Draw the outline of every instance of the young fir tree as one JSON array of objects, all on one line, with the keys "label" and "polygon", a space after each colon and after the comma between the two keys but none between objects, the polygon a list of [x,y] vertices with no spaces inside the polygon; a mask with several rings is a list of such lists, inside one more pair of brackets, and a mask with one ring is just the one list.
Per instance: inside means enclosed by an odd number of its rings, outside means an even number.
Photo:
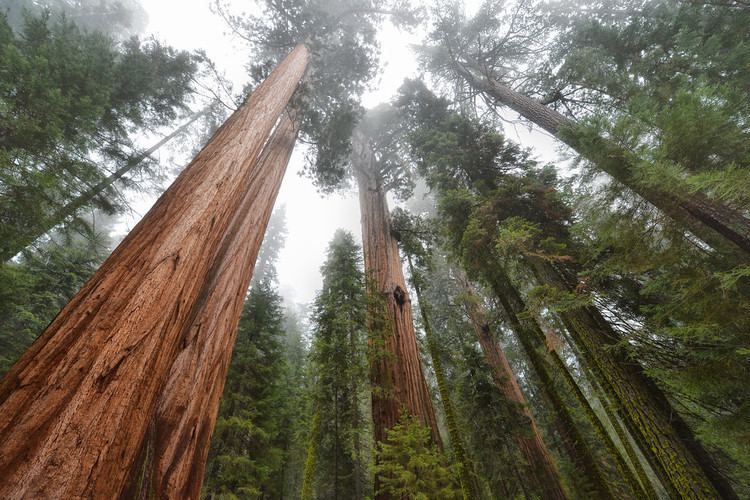
[{"label": "young fir tree", "polygon": [[329,246],[327,259],[322,267],[323,285],[315,300],[312,313],[313,339],[310,356],[311,372],[315,377],[311,401],[314,423],[309,439],[307,463],[312,464],[305,471],[305,489],[302,493],[302,498],[337,499],[364,499],[373,493],[368,471],[370,440],[370,427],[366,422],[369,392],[369,382],[367,378],[367,343],[365,287],[361,251],[350,233],[338,230]]},{"label": "young fir tree", "polygon": [[265,280],[252,287],[247,297],[238,328],[237,337],[211,446],[203,491],[208,496],[234,495],[240,498],[281,497],[287,435],[290,430],[284,421],[285,398],[289,389],[284,376],[287,369],[284,353],[285,334],[282,301],[270,280]]}]

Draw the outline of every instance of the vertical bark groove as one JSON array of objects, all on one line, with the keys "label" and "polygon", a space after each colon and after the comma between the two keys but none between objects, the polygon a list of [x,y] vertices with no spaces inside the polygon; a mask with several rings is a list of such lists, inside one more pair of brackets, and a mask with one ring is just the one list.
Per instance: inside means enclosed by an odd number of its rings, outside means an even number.
[{"label": "vertical bark groove", "polygon": [[375,442],[386,441],[386,431],[396,423],[403,409],[414,416],[431,429],[433,442],[438,446],[442,446],[430,395],[422,369],[413,322],[411,300],[408,295],[397,244],[391,233],[391,224],[385,193],[375,176],[375,159],[368,142],[357,134],[352,155],[359,188],[365,269],[369,287],[383,302],[386,310],[385,327],[382,337],[384,355],[376,355],[371,361],[371,380],[374,388],[372,400]]},{"label": "vertical bark groove", "polygon": [[230,225],[247,192],[263,146],[303,74],[309,57],[306,47],[298,46],[218,131],[148,213],[0,382],[0,440],[5,444],[0,460],[0,498],[90,497],[107,498],[118,497],[138,455],[161,390],[180,346],[186,343],[185,326],[198,316],[195,306]]}]

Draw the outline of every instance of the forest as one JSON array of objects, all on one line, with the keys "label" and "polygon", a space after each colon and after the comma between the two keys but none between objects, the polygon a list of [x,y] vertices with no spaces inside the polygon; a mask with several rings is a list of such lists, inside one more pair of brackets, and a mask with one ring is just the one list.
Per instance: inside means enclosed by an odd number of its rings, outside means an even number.
[{"label": "forest", "polygon": [[590,500],[750,499],[750,1],[740,0],[249,0],[0,0],[0,499],[14,499]]}]

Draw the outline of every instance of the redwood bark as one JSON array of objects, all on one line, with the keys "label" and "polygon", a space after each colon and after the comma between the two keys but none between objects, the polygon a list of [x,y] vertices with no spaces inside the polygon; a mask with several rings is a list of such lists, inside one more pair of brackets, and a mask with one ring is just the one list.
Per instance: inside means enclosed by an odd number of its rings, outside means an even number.
[{"label": "redwood bark", "polygon": [[[371,336],[370,343],[376,352],[371,358],[371,380],[373,387],[372,406],[375,442],[386,441],[386,430],[396,424],[403,410],[417,418],[431,429],[433,442],[438,446],[442,446],[430,395],[422,369],[413,320],[411,303],[404,277],[396,239],[392,236],[390,218],[385,192],[376,173],[376,161],[369,144],[363,137],[356,135],[353,147],[352,159],[356,172],[359,191],[365,270],[369,289],[383,305],[383,329]],[[377,322],[371,313],[371,331],[381,329],[373,324]],[[379,310],[381,303],[372,308]],[[370,311],[377,315],[382,311]]]},{"label": "redwood bark", "polygon": [[[559,312],[560,316],[573,339],[580,348],[586,362],[596,374],[600,384],[621,409],[624,421],[644,454],[672,493],[682,498],[722,498],[733,499],[737,497],[727,480],[722,476],[708,453],[698,441],[688,426],[674,409],[664,393],[644,372],[640,364],[630,359],[619,344],[619,336],[594,306],[585,306]],[[532,257],[527,259],[537,279],[542,283],[571,292],[575,286],[567,275],[550,262],[539,258]]]},{"label": "redwood bark", "polygon": [[459,286],[466,298],[464,304],[469,318],[478,340],[488,366],[492,369],[494,381],[503,398],[510,403],[510,410],[519,413],[517,421],[528,423],[528,428],[515,433],[514,438],[519,450],[528,463],[530,475],[527,473],[523,479],[537,485],[535,489],[542,493],[544,499],[566,499],[567,495],[562,486],[561,479],[553,459],[544,442],[535,420],[513,373],[509,363],[499,344],[492,336],[488,318],[471,283],[462,271],[454,268],[453,273]]},{"label": "redwood bark", "polygon": [[[669,217],[716,249],[731,254],[735,254],[744,261],[750,256],[750,219],[734,209],[717,201],[708,198],[700,192],[676,194],[653,187],[645,186],[634,178],[631,164],[622,148],[601,137],[595,139],[593,144],[587,144],[574,132],[575,122],[536,100],[515,91],[477,69],[455,61],[455,69],[471,87],[490,96],[556,137],[587,158],[612,177],[638,194]],[[585,150],[589,147],[599,153],[594,155]]]},{"label": "redwood bark", "polygon": [[212,272],[221,268],[222,249],[227,233],[252,184],[268,182],[254,174],[262,148],[302,76],[309,58],[307,49],[301,44],[287,57],[236,113],[226,122],[141,221],[0,382],[0,439],[4,448],[0,460],[0,498],[69,498],[82,497],[113,498],[119,496],[138,454],[160,394],[179,350],[188,345],[191,326],[211,296]]},{"label": "redwood bark", "polygon": [[182,348],[174,362],[156,409],[154,433],[142,448],[151,460],[143,460],[142,473],[137,471],[131,488],[122,497],[199,499],[211,437],[218,414],[220,401],[235,341],[239,319],[258,253],[296,138],[296,128],[293,120],[284,114],[267,145],[253,174],[259,181],[251,184],[221,246],[222,259],[216,259],[216,268],[211,270],[209,288],[204,307],[193,323],[189,325]]}]

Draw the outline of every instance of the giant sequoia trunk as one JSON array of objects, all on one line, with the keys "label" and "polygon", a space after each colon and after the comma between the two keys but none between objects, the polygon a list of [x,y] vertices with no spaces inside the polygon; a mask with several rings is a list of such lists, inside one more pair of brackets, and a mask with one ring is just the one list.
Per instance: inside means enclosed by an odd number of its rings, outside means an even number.
[{"label": "giant sequoia trunk", "polygon": [[463,64],[457,61],[454,66],[459,74],[476,90],[485,93],[561,140],[619,182],[631,189],[682,226],[718,250],[738,254],[745,261],[750,255],[750,220],[737,211],[698,192],[677,194],[639,183],[634,175],[632,162],[624,150],[615,144],[601,137],[588,140],[575,133],[575,122],[534,99],[516,92],[475,68]]},{"label": "giant sequoia trunk", "polygon": [[390,217],[385,192],[377,176],[376,161],[369,144],[363,137],[356,135],[353,147],[352,159],[356,172],[359,190],[365,270],[369,293],[373,296],[370,317],[371,343],[371,381],[373,386],[372,409],[376,442],[385,441],[387,430],[396,424],[402,412],[415,416],[425,425],[431,429],[433,442],[438,446],[442,445],[429,392],[422,369],[413,321],[411,303],[404,278],[396,240],[391,233]]},{"label": "giant sequoia trunk", "polygon": [[[629,359],[619,344],[619,336],[594,306],[586,306],[561,311],[560,315],[567,329],[580,349],[587,363],[595,373],[601,385],[621,410],[628,428],[652,466],[657,471],[667,487],[682,498],[737,498],[735,494],[725,478],[718,471],[710,456],[697,440],[690,429],[673,408],[664,393],[647,377],[638,363]],[[539,282],[571,292],[575,286],[567,275],[550,262],[539,258],[532,257],[527,259]]]},{"label": "giant sequoia trunk", "polygon": [[4,444],[0,462],[0,498],[70,498],[81,497],[114,498],[119,496],[135,462],[176,357],[193,339],[195,322],[209,306],[208,298],[216,298],[216,273],[223,268],[229,242],[227,236],[250,191],[265,190],[255,186],[273,182],[274,176],[257,176],[258,160],[264,145],[305,70],[309,56],[305,46],[298,46],[220,129],[162,197],[0,382],[0,440]]},{"label": "giant sequoia trunk", "polygon": [[170,498],[199,499],[211,437],[218,414],[220,401],[236,336],[238,322],[259,250],[277,194],[296,140],[296,130],[293,120],[284,114],[266,147],[252,175],[263,182],[252,183],[231,224],[209,277],[204,306],[192,323],[173,365],[157,406],[152,429],[141,449],[141,461],[133,473],[129,488],[122,498]]},{"label": "giant sequoia trunk", "polygon": [[552,457],[543,441],[540,431],[517,382],[509,363],[498,343],[492,335],[488,318],[471,283],[462,271],[454,268],[453,273],[465,298],[464,302],[467,313],[478,340],[486,361],[492,371],[495,384],[505,400],[509,402],[510,411],[519,413],[515,421],[528,423],[528,428],[522,429],[513,436],[517,446],[528,465],[523,480],[528,481],[532,490],[540,492],[545,499],[563,499],[567,497],[562,485],[559,473]]},{"label": "giant sequoia trunk", "polygon": [[89,206],[94,199],[99,196],[166,144],[176,137],[182,134],[198,119],[205,114],[206,110],[196,113],[185,123],[158,141],[141,154],[127,160],[123,165],[101,181],[82,192],[76,197],[47,217],[35,227],[17,239],[13,239],[10,243],[6,242],[0,242],[0,262],[6,262],[68,218],[74,216],[83,208]]}]

